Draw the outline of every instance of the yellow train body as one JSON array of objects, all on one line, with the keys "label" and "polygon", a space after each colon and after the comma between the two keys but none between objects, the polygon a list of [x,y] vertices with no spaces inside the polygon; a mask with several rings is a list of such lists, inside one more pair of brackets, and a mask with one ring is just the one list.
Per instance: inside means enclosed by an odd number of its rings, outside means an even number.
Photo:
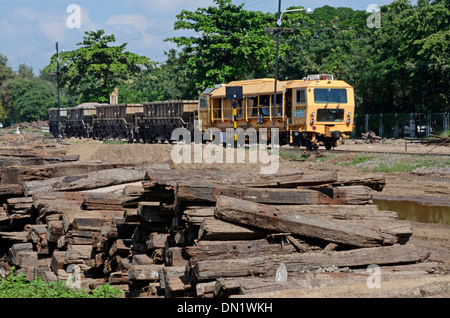
[{"label": "yellow train body", "polygon": [[[303,145],[310,149],[316,149],[320,146],[324,146],[329,149],[342,143],[343,138],[347,137],[352,133],[354,113],[354,94],[353,87],[344,81],[333,79],[332,75],[324,74],[318,74],[299,80],[277,81],[277,96],[276,105],[274,105],[275,79],[268,78],[240,81],[236,81],[205,90],[199,97],[198,114],[202,131],[211,128],[217,128],[224,132],[227,128],[253,128],[257,130],[264,128],[270,132],[272,127],[279,128],[280,144]],[[240,99],[227,99],[227,88],[233,88],[241,86],[242,94]]]}]

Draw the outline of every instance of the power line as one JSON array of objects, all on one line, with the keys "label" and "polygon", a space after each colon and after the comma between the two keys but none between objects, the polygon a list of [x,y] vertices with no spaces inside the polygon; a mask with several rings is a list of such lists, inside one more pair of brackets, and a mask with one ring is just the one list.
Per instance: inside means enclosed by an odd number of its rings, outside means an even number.
[{"label": "power line", "polygon": [[11,64],[17,66],[29,60],[35,59],[48,54],[53,51],[53,45],[49,45],[41,49],[36,49],[25,55],[17,57],[12,60],[11,59]]}]

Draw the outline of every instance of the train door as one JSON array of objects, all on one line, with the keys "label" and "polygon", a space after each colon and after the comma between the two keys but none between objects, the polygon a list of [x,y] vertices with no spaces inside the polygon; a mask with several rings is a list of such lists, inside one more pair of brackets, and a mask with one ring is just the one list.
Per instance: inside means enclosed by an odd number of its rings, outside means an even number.
[{"label": "train door", "polygon": [[286,140],[290,143],[296,146],[302,146],[306,143],[303,137],[303,131],[306,125],[307,111],[307,96],[305,86],[300,88],[295,88],[289,89],[286,95],[286,102],[287,100],[286,107],[290,107],[286,111],[288,122],[291,131],[290,134],[290,139]]},{"label": "train door", "polygon": [[296,89],[293,89],[292,94],[292,125],[295,126],[305,126],[306,124],[307,108],[307,103],[306,88],[300,88]]}]

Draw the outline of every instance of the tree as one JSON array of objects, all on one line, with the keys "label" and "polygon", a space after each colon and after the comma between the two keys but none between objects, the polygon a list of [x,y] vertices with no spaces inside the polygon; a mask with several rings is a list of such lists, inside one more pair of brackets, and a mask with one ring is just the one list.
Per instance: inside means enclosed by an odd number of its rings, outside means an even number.
[{"label": "tree", "polygon": [[197,32],[198,36],[189,36],[175,37],[167,40],[175,43],[182,49],[180,58],[184,59],[186,69],[191,69],[194,93],[198,94],[205,88],[220,83],[224,83],[235,80],[266,76],[272,72],[275,58],[275,43],[264,30],[265,27],[274,27],[276,16],[258,11],[243,10],[243,5],[234,5],[231,0],[214,0],[216,5],[205,8],[199,8],[194,12],[184,10],[177,16],[178,20],[175,24],[175,30],[192,30]]},{"label": "tree", "polygon": [[184,59],[180,57],[173,48],[169,52],[165,52],[167,58],[166,62],[144,71],[142,75],[137,78],[119,86],[119,99],[121,103],[130,102],[138,103],[151,101],[190,99],[194,99],[198,96],[194,93],[195,89],[191,86],[192,82],[190,77],[191,73],[189,69],[185,67]]},{"label": "tree", "polygon": [[24,64],[20,64],[17,71],[17,76],[20,78],[26,79],[30,79],[34,78],[33,68]]},{"label": "tree", "polygon": [[0,99],[0,123],[2,123],[6,121],[8,119],[9,115],[9,111],[10,107],[6,106],[4,106],[2,101]]},{"label": "tree", "polygon": [[382,20],[383,26],[374,37],[374,44],[377,54],[373,56],[375,69],[379,70],[374,76],[376,80],[370,89],[377,93],[374,106],[382,111],[388,106],[390,111],[401,112],[441,112],[448,111],[450,99],[448,89],[450,83],[448,78],[450,44],[450,10],[444,1],[436,1],[420,0],[415,7],[405,0],[399,0],[385,7],[382,13]]},{"label": "tree", "polygon": [[6,105],[5,110],[8,117],[7,123],[23,122],[48,119],[48,109],[57,106],[57,92],[50,82],[45,81],[38,79],[26,79],[16,78],[4,82],[1,89],[0,94],[2,105]]},{"label": "tree", "polygon": [[4,81],[15,77],[14,70],[13,72],[12,68],[7,65],[8,64],[8,60],[7,57],[1,54],[0,55],[0,85],[2,85]]},{"label": "tree", "polygon": [[[76,44],[80,47],[74,51],[64,52],[59,55],[60,59],[61,75],[60,84],[67,87],[70,94],[79,96],[78,102],[109,102],[109,96],[118,85],[129,79],[140,75],[145,69],[149,68],[152,64],[149,58],[125,51],[127,43],[116,46],[110,46],[107,44],[115,42],[115,35],[106,35],[104,30],[97,31],[87,31],[85,36],[83,42]],[[56,73],[57,59],[56,53],[52,58],[50,64],[43,71]]]}]

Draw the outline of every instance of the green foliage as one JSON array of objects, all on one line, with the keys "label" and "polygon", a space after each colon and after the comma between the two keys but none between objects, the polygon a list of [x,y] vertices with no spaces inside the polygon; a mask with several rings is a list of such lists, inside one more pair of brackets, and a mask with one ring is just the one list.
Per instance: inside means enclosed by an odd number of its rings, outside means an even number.
[{"label": "green foliage", "polygon": [[0,55],[0,85],[2,85],[5,80],[11,79],[15,77],[15,74],[11,67],[8,66],[8,61],[7,57],[1,54]]},{"label": "green foliage", "polygon": [[[82,43],[78,43],[79,48],[73,51],[63,52],[59,55],[61,75],[60,84],[67,87],[70,94],[79,96],[78,103],[89,102],[109,102],[109,96],[116,87],[127,80],[141,75],[144,70],[152,66],[152,64],[149,58],[135,54],[125,50],[127,44],[125,43],[118,46],[109,46],[109,43],[115,43],[115,35],[106,35],[104,30],[87,31]],[[50,65],[43,70],[46,72],[55,72],[57,68],[57,54],[52,57]]]},{"label": "green foliage", "polygon": [[231,0],[215,0],[215,5],[207,8],[200,8],[193,12],[184,10],[177,16],[178,20],[175,24],[175,30],[192,30],[197,32],[197,36],[184,37],[185,36],[168,39],[183,49],[180,56],[185,62],[185,68],[189,70],[193,86],[197,94],[207,87],[220,83],[226,83],[230,81],[265,76],[271,72],[275,56],[275,43],[264,30],[265,27],[274,27],[275,16],[257,11],[249,11],[243,9],[244,4],[234,5]]},{"label": "green foliage", "polygon": [[2,105],[8,105],[6,110],[8,114],[8,121],[14,123],[24,121],[34,121],[48,118],[48,108],[55,107],[57,106],[57,93],[55,88],[48,82],[35,78],[31,79],[15,78],[4,82],[0,90],[0,97],[2,101]]},{"label": "green foliage", "polygon": [[[450,99],[448,76],[450,65],[450,8],[447,0],[420,0],[414,5],[407,0],[398,0],[381,8],[381,28],[368,28],[367,23],[370,12],[342,7],[323,6],[310,15],[302,11],[283,15],[282,25],[283,31],[280,42],[279,79],[284,80],[303,78],[309,74],[330,73],[355,87],[356,113],[448,112]],[[169,50],[165,63],[157,64],[145,57],[126,51],[126,44],[113,46],[115,35],[108,35],[102,30],[88,32],[75,51],[60,53],[62,105],[71,107],[80,102],[109,102],[109,96],[115,87],[119,88],[119,103],[140,103],[149,101],[175,99],[196,99],[205,88],[230,81],[274,76],[276,45],[276,34],[267,30],[276,27],[277,14],[245,10],[244,3],[236,5],[230,0],[214,0],[213,5],[193,11],[182,10],[177,16],[175,30],[187,30],[193,36],[180,36],[166,39],[178,45],[178,50]],[[41,73],[38,80],[33,76],[31,68],[21,65],[16,73],[7,64],[7,58],[0,54],[0,116],[11,122],[41,118],[47,108],[55,105],[54,91],[51,87],[56,88],[56,55],[52,57],[50,64]]]},{"label": "green foliage", "polygon": [[24,64],[20,64],[17,71],[17,75],[19,78],[26,79],[33,79],[34,77],[33,68]]},{"label": "green foliage", "polygon": [[332,73],[336,78],[345,80],[355,87],[357,112],[444,112],[449,110],[448,75],[450,47],[449,10],[444,1],[418,1],[416,6],[405,0],[399,0],[381,8],[381,28],[368,28],[367,21],[369,14],[364,11],[355,11],[349,8],[335,8],[328,6],[316,9],[310,17],[312,21],[300,24],[301,28],[309,30],[311,35],[284,37],[283,41],[287,43],[290,49],[280,63],[281,77],[287,79],[300,78],[308,74],[319,73]]},{"label": "green foliage", "polygon": [[13,268],[11,272],[6,278],[2,279],[0,277],[0,298],[117,298],[121,296],[122,291],[108,284],[100,286],[100,287],[91,291],[91,293],[83,289],[72,289],[66,286],[63,281],[51,282],[46,282],[40,277],[37,278],[31,281],[27,281],[24,274],[21,273],[17,274]]},{"label": "green foliage", "polygon": [[366,103],[365,107],[367,111],[387,112],[394,109],[398,112],[443,112],[449,110],[448,76],[449,55],[450,25],[449,18],[450,12],[443,2],[418,1],[417,5],[413,6],[407,0],[399,0],[383,8],[381,17],[382,25],[381,29],[374,31],[372,36],[376,54],[372,54],[373,64],[372,79],[367,86],[372,93],[370,101]]}]

